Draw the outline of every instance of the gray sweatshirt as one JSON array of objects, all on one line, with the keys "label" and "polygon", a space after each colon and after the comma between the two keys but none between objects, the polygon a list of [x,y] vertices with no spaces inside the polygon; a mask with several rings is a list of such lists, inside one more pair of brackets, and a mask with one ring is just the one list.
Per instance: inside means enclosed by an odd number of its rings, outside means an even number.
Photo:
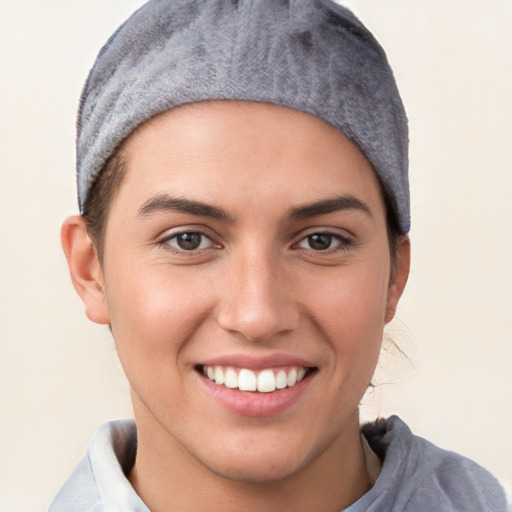
[{"label": "gray sweatshirt", "polygon": [[[408,427],[397,416],[363,426],[363,432],[372,449],[382,460],[382,470],[374,486],[363,497],[342,512],[508,512],[504,490],[492,475],[474,462],[455,453],[443,450],[423,439],[413,435]],[[137,439],[135,424],[131,419],[104,424],[99,428],[90,442],[86,454],[51,503],[47,512],[150,512],[125,477],[134,463]]]}]

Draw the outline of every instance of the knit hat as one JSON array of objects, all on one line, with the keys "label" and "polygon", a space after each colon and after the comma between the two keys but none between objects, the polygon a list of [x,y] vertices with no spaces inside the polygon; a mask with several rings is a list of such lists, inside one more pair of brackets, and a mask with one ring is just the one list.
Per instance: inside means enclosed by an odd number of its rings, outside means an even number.
[{"label": "knit hat", "polygon": [[110,38],[100,52],[83,89],[78,116],[77,153],[77,178],[80,209],[82,213],[91,187],[106,162],[120,144],[136,127],[158,114],[182,104],[206,100],[243,100],[281,105],[317,116],[339,129],[357,145],[374,167],[403,233],[408,232],[410,227],[408,172],[408,134],[406,114],[384,51],[372,35],[350,11],[329,0],[152,0],[133,14]]}]

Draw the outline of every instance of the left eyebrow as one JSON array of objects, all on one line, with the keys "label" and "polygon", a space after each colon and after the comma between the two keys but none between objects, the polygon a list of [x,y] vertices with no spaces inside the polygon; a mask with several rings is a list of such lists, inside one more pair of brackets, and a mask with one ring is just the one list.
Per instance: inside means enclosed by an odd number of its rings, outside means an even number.
[{"label": "left eyebrow", "polygon": [[181,213],[189,214],[201,217],[207,217],[223,221],[233,222],[233,218],[224,210],[218,207],[204,203],[199,201],[189,200],[177,197],[173,197],[166,194],[157,194],[144,203],[139,210],[139,214],[143,216],[156,211],[164,212],[165,211],[173,211]]},{"label": "left eyebrow", "polygon": [[367,204],[354,196],[350,195],[346,195],[337,197],[325,199],[301,206],[293,208],[288,212],[288,218],[291,220],[302,220],[316,216],[344,210],[357,210],[362,212],[371,217],[372,217],[371,211]]}]

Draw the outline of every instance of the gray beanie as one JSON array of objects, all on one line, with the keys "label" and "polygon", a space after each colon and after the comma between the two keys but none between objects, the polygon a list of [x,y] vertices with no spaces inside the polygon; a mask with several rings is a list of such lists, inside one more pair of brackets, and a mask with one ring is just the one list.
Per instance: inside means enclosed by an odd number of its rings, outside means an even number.
[{"label": "gray beanie", "polygon": [[77,178],[80,209],[82,213],[91,187],[106,162],[123,140],[139,125],[154,116],[178,105],[205,100],[225,99],[264,102],[284,106],[314,115],[336,127],[357,145],[373,165],[403,233],[408,232],[410,227],[408,172],[408,132],[406,115],[384,51],[372,35],[350,11],[328,0],[152,0],[132,15],[113,35],[101,50],[85,84],[80,103],[77,142]]}]

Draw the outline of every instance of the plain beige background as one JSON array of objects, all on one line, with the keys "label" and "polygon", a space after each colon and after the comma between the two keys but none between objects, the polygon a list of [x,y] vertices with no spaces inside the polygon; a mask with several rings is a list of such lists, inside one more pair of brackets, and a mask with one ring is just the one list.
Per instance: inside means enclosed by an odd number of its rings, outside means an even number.
[{"label": "plain beige background", "polygon": [[[345,0],[374,32],[388,52],[410,117],[413,261],[411,279],[390,334],[412,359],[412,364],[395,352],[384,358],[376,380],[382,383],[365,401],[364,418],[397,413],[419,434],[442,446],[467,454],[493,471],[512,490],[512,448],[510,442],[512,418],[512,142],[512,0]],[[143,0],[0,0],[0,512],[42,511],[81,456],[94,429],[105,420],[131,415],[128,392],[107,328],[89,323],[70,283],[59,243],[59,228],[64,217],[76,211],[74,181],[74,126],[78,97],[87,72],[104,40]]]}]

